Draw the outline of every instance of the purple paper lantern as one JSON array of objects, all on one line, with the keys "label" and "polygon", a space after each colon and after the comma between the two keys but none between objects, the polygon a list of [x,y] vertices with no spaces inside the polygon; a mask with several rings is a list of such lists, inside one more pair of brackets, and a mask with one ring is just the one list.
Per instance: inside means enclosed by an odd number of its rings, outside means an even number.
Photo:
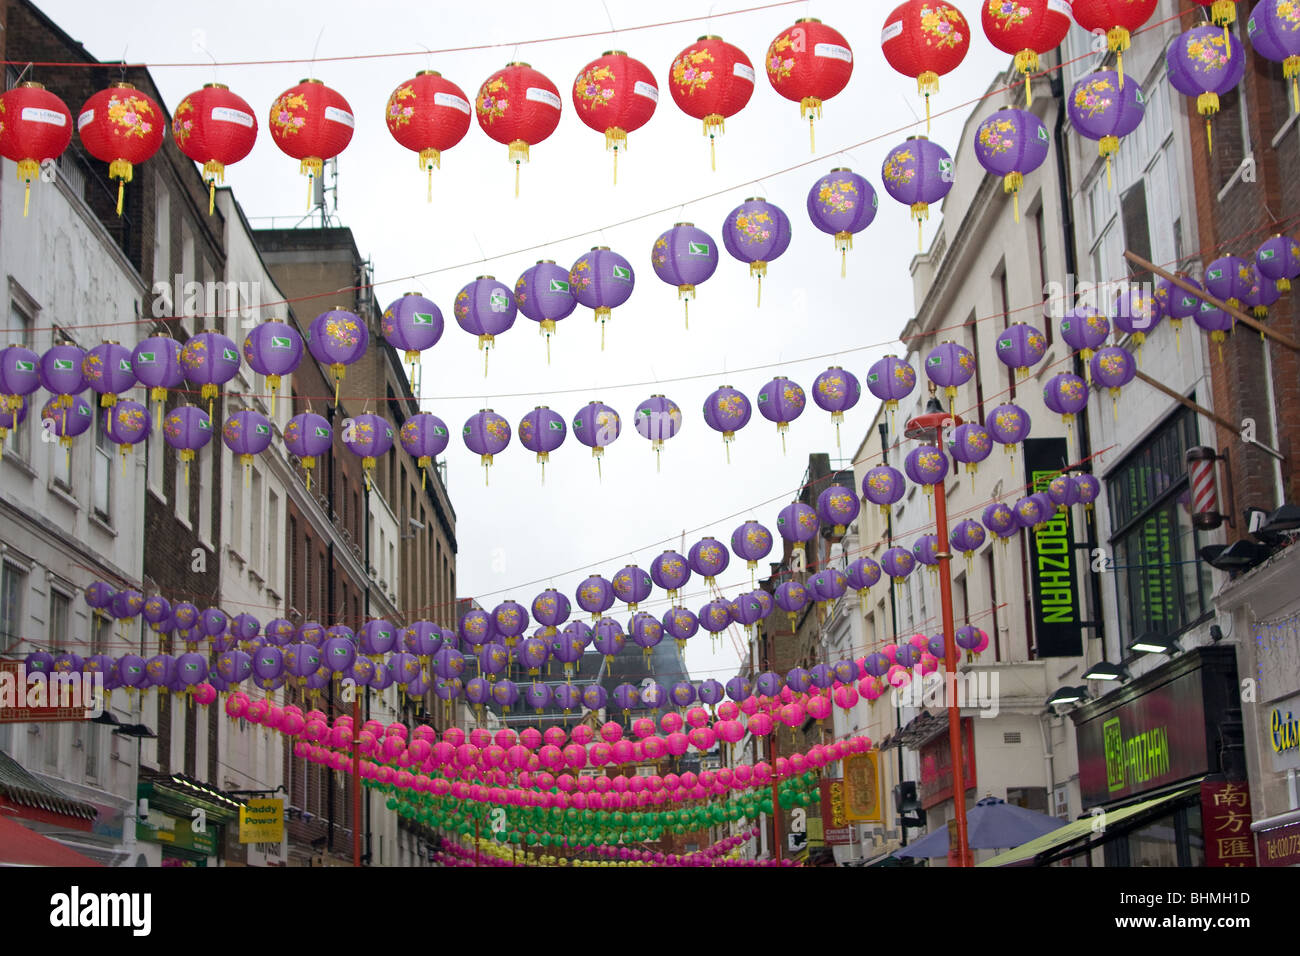
[{"label": "purple paper lantern", "polygon": [[392,428],[385,419],[372,413],[363,413],[349,420],[344,421],[342,440],[345,446],[354,454],[360,457],[365,478],[368,487],[378,459],[387,455],[393,445],[394,434]]},{"label": "purple paper lantern", "polygon": [[125,460],[130,449],[146,439],[150,433],[152,424],[147,408],[143,404],[129,400],[125,400],[116,403],[109,414],[104,417],[103,424],[107,437],[119,446],[125,471]]},{"label": "purple paper lantern", "polygon": [[[326,633],[324,626],[314,621],[305,621],[297,628],[296,635],[299,642],[318,647],[323,643]],[[231,620],[230,627],[233,635],[235,626]]]},{"label": "purple paper lantern", "polygon": [[613,606],[615,598],[613,588],[609,581],[599,575],[591,575],[580,583],[575,595],[578,606],[583,610],[592,615],[592,619],[599,621],[603,613]]},{"label": "purple paper lantern", "polygon": [[604,448],[613,443],[621,434],[621,418],[615,410],[601,402],[592,401],[576,413],[573,423],[573,432],[576,439],[585,446],[591,448],[592,456],[597,462],[599,476]]},{"label": "purple paper lantern", "polygon": [[806,396],[803,389],[796,383],[783,376],[778,376],[761,388],[757,398],[758,410],[763,417],[777,424],[778,431],[782,438],[783,452],[785,448],[785,434],[788,429],[788,425],[802,414],[806,406]]},{"label": "purple paper lantern", "polygon": [[199,385],[201,398],[209,403],[209,414],[212,414],[213,402],[220,392],[221,386],[233,379],[240,367],[239,353],[234,342],[223,334],[214,330],[205,330],[188,339],[180,352],[180,364],[186,380],[193,384]]},{"label": "purple paper lantern", "polygon": [[655,585],[665,590],[670,601],[678,598],[680,589],[691,577],[691,566],[686,557],[673,550],[666,550],[652,560],[650,571],[652,580]]},{"label": "purple paper lantern", "polygon": [[71,343],[61,342],[54,345],[41,355],[38,366],[38,372],[41,384],[54,398],[54,408],[71,408],[72,397],[86,390],[87,384],[82,368],[86,352]]},{"label": "purple paper lantern", "polygon": [[605,656],[607,666],[612,663],[613,657],[620,653],[625,645],[626,639],[621,625],[614,619],[610,617],[601,617],[593,627],[593,647],[599,653]]},{"label": "purple paper lantern", "polygon": [[749,422],[752,411],[750,402],[744,394],[729,386],[724,385],[713,392],[706,398],[703,408],[703,414],[706,424],[722,434],[728,462],[729,463],[729,447],[736,433]]},{"label": "purple paper lantern", "polygon": [[836,600],[846,592],[848,585],[847,576],[837,568],[830,568],[821,571],[810,577],[808,587],[811,594],[825,606]]},{"label": "purple paper lantern", "polygon": [[797,614],[808,604],[810,597],[808,590],[803,584],[797,581],[786,581],[777,586],[774,593],[774,600],[777,606],[786,613],[793,628]]},{"label": "purple paper lantern", "polygon": [[414,366],[419,360],[421,352],[431,348],[437,343],[443,334],[444,322],[440,309],[433,301],[417,293],[409,292],[387,306],[381,317],[380,328],[384,340],[397,349],[403,350],[405,360],[412,368],[412,381],[414,378]]},{"label": "purple paper lantern", "polygon": [[331,637],[324,642],[321,649],[322,661],[324,667],[332,673],[336,679],[351,668],[356,659],[356,647],[353,642],[341,637]]},{"label": "purple paper lantern", "polygon": [[568,599],[564,594],[553,588],[549,588],[535,597],[531,605],[532,617],[541,625],[545,627],[560,627],[568,620],[571,610],[571,605]]},{"label": "purple paper lantern", "polygon": [[119,394],[128,391],[136,385],[137,380],[133,370],[130,350],[116,342],[105,342],[88,350],[82,362],[82,373],[90,389],[100,395],[100,406],[110,408],[117,403]]},{"label": "purple paper lantern", "polygon": [[437,456],[447,449],[449,441],[449,429],[441,419],[430,413],[419,413],[406,419],[400,427],[398,437],[402,447],[416,462],[421,471],[421,487],[424,488],[428,468]]},{"label": "purple paper lantern", "polygon": [[549,455],[562,445],[567,435],[567,427],[562,416],[546,406],[538,406],[519,421],[518,433],[521,444],[528,450],[535,453],[541,468],[543,484],[545,477],[545,466],[549,461]]},{"label": "purple paper lantern", "polygon": [[[176,602],[172,607],[172,622],[175,629],[183,631],[197,626],[200,616],[200,610],[191,602]],[[271,621],[267,627],[267,637],[278,636],[279,632],[274,625],[281,623],[288,625],[290,637],[293,633],[293,625],[286,621]]]},{"label": "purple paper lantern", "polygon": [[460,290],[455,298],[453,312],[460,327],[467,332],[477,336],[479,349],[485,352],[484,373],[486,378],[488,365],[488,353],[494,345],[496,336],[510,329],[515,322],[517,311],[515,299],[508,287],[491,276],[480,276]]},{"label": "purple paper lantern", "polygon": [[[1276,235],[1261,244],[1256,253],[1255,263],[1261,275],[1275,282],[1279,292],[1287,292],[1291,290],[1292,281],[1300,277],[1300,243],[1288,236]],[[1296,30],[1297,43],[1300,47],[1300,30]],[[0,379],[4,370],[0,367]],[[1296,65],[1300,69],[1300,60]]]},{"label": "purple paper lantern", "polygon": [[413,623],[399,632],[401,642],[408,652],[415,654],[426,668],[431,666],[431,659],[442,647],[445,641],[443,632],[433,622],[422,620]]},{"label": "purple paper lantern", "polygon": [[372,657],[377,657],[391,652],[396,644],[397,638],[397,629],[389,621],[381,619],[374,619],[368,621],[363,625],[358,634],[359,649],[362,654]]},{"label": "purple paper lantern", "polygon": [[699,626],[712,635],[716,635],[727,628],[733,622],[728,601],[716,599],[705,604],[698,613]]},{"label": "purple paper lantern", "polygon": [[465,659],[462,653],[445,645],[433,655],[433,667],[435,676],[443,680],[451,680],[460,678],[464,671],[465,665]]},{"label": "purple paper lantern", "polygon": [[967,472],[973,476],[977,470],[978,464],[988,458],[992,451],[992,438],[984,427],[976,423],[965,423],[950,430],[947,441],[947,448],[954,461],[966,465]]},{"label": "purple paper lantern", "polygon": [[726,547],[710,535],[695,543],[688,552],[688,562],[691,570],[703,577],[707,586],[712,587],[716,584],[716,576],[726,569],[729,563],[730,555]]},{"label": "purple paper lantern", "polygon": [[[42,408],[40,414],[42,425],[46,432],[58,438],[60,444],[70,451],[73,439],[85,433],[90,427],[94,419],[94,410],[84,397],[78,396],[53,396]],[[61,404],[64,397],[70,401],[67,405]]]},{"label": "purple paper lantern", "polygon": [[634,417],[634,423],[638,434],[652,442],[652,447],[656,455],[656,470],[659,471],[661,450],[665,441],[675,436],[681,427],[683,419],[680,408],[676,403],[662,395],[653,395],[638,405]]},{"label": "purple paper lantern", "polygon": [[879,465],[868,470],[862,481],[862,490],[865,499],[881,508],[882,514],[888,513],[890,506],[901,500],[905,492],[905,482],[903,473],[889,465]]},{"label": "purple paper lantern", "polygon": [[9,409],[16,410],[22,405],[25,398],[35,392],[42,385],[39,370],[40,356],[31,349],[15,344],[10,344],[0,354],[0,398]]},{"label": "purple paper lantern", "polygon": [[821,409],[830,413],[832,422],[836,426],[837,448],[840,448],[840,428],[845,412],[857,405],[861,395],[861,385],[857,377],[838,366],[833,366],[818,375],[813,384],[812,395],[814,403]]},{"label": "purple paper lantern", "polygon": [[273,320],[260,323],[247,334],[243,342],[244,359],[255,373],[265,376],[272,396],[271,407],[274,416],[277,398],[283,376],[292,374],[299,367],[304,351],[304,346],[301,337],[295,328],[287,323]]},{"label": "purple paper lantern", "polygon": [[724,246],[733,258],[749,264],[751,276],[758,277],[757,305],[761,308],[761,280],[767,273],[767,265],[785,252],[789,245],[792,233],[790,221],[782,210],[760,197],[747,199],[727,215],[723,227]]},{"label": "purple paper lantern", "polygon": [[887,549],[883,554],[880,562],[882,570],[895,582],[906,578],[915,568],[916,560],[912,552],[903,547],[897,546]]},{"label": "purple paper lantern", "polygon": [[592,684],[583,688],[581,696],[582,705],[589,710],[598,711],[604,708],[608,701],[608,692],[599,684]]},{"label": "purple paper lantern", "polygon": [[928,567],[936,567],[939,562],[937,554],[938,540],[937,535],[927,534],[918,538],[912,549],[912,553],[919,563]]},{"label": "purple paper lantern", "polygon": [[1030,434],[1031,422],[1028,413],[1017,405],[1009,403],[997,406],[988,413],[985,423],[985,427],[994,441],[1005,446],[1008,455],[1014,455],[1015,446]]},{"label": "purple paper lantern", "polygon": [[664,614],[661,622],[665,633],[676,641],[679,648],[684,648],[686,642],[698,632],[699,624],[697,616],[688,609],[681,607],[672,607]]},{"label": "purple paper lantern", "polygon": [[178,388],[185,381],[180,361],[181,345],[168,335],[153,335],[138,343],[132,353],[132,363],[133,371],[141,385],[149,388],[149,399],[155,403],[155,427],[160,428],[168,389]]},{"label": "purple paper lantern", "polygon": [[1043,395],[1044,405],[1051,411],[1062,416],[1063,422],[1071,426],[1075,415],[1080,414],[1086,408],[1089,396],[1089,388],[1083,378],[1068,372],[1055,375],[1044,386]]},{"label": "purple paper lantern", "polygon": [[1045,507],[1042,501],[1036,494],[1019,499],[1012,508],[1019,526],[1026,529],[1037,529],[1047,522],[1055,511],[1055,507]]},{"label": "purple paper lantern", "polygon": [[939,446],[924,445],[910,451],[905,459],[904,470],[911,481],[922,486],[923,492],[928,496],[933,495],[935,485],[942,483],[949,473],[949,465],[947,457]]},{"label": "purple paper lantern", "polygon": [[1103,345],[1110,332],[1110,321],[1090,306],[1080,306],[1068,312],[1062,317],[1060,325],[1062,337],[1071,348],[1079,352],[1085,364],[1090,360],[1095,350]]},{"label": "purple paper lantern", "polygon": [[976,366],[973,354],[963,346],[950,341],[946,341],[939,344],[927,354],[924,364],[924,370],[931,383],[937,387],[945,389],[945,393],[951,403],[956,399],[959,387],[969,381],[975,374]]},{"label": "purple paper lantern", "polygon": [[463,646],[477,648],[489,643],[494,635],[494,627],[491,615],[487,612],[478,608],[471,608],[459,619],[457,631]]},{"label": "purple paper lantern", "polygon": [[923,232],[922,221],[928,218],[929,205],[940,201],[947,196],[955,180],[954,165],[950,155],[944,148],[922,136],[913,136],[889,152],[882,167],[882,177],[885,190],[896,201],[910,208],[912,217],[918,224],[918,250],[922,248]]},{"label": "purple paper lantern", "polygon": [[204,447],[212,438],[212,423],[207,413],[197,406],[187,404],[174,409],[164,417],[162,428],[164,439],[168,445],[178,450],[185,465],[185,480],[188,485],[189,464],[194,458],[198,450]]},{"label": "purple paper lantern", "polygon": [[595,320],[601,324],[601,346],[603,351],[605,323],[612,318],[612,310],[624,304],[630,297],[633,291],[635,278],[632,266],[624,257],[604,246],[597,246],[576,260],[569,273],[569,280],[577,303],[593,310]]},{"label": "purple paper lantern", "polygon": [[811,221],[819,230],[834,236],[836,249],[841,252],[841,277],[846,276],[846,254],[852,247],[853,235],[867,228],[875,218],[878,208],[878,195],[865,177],[854,173],[849,168],[839,167],[833,169],[814,184],[808,194],[806,206]]},{"label": "purple paper lantern", "polygon": [[636,612],[629,623],[628,633],[635,644],[643,649],[645,658],[650,657],[653,647],[657,646],[662,640],[664,632],[663,626],[657,618],[646,612]]},{"label": "purple paper lantern", "polygon": [[757,589],[746,594],[739,595],[732,604],[730,611],[733,620],[747,628],[751,627],[766,616],[764,601],[757,595],[762,594],[765,598],[767,593]]},{"label": "purple paper lantern", "polygon": [[[95,581],[84,588],[84,597],[88,606],[97,611],[111,607],[113,599],[117,592],[112,585],[104,581]],[[168,615],[170,615],[170,606],[168,606]]]},{"label": "purple paper lantern", "polygon": [[1046,352],[1047,342],[1042,332],[1026,323],[1017,322],[1010,325],[998,335],[996,348],[998,359],[1010,369],[1017,373],[1017,380],[1023,380],[1029,369],[1038,363]]},{"label": "purple paper lantern", "polygon": [[1245,305],[1249,306],[1257,319],[1264,320],[1268,318],[1269,309],[1280,300],[1281,292],[1276,282],[1262,275],[1256,265],[1252,263],[1251,267],[1253,278],[1251,289],[1245,301]]},{"label": "purple paper lantern", "polygon": [[328,421],[322,416],[310,412],[306,412],[292,417],[285,426],[284,437],[285,445],[289,452],[299,458],[302,466],[307,473],[307,487],[310,491],[312,471],[315,467],[317,458],[329,452],[333,444],[331,428]]},{"label": "purple paper lantern", "polygon": [[630,711],[638,707],[640,703],[640,691],[631,684],[624,683],[616,686],[613,693],[613,698],[616,705],[621,708],[625,719],[630,716]]},{"label": "purple paper lantern", "polygon": [[1075,485],[1079,496],[1079,500],[1087,509],[1091,509],[1101,492],[1101,482],[1091,473],[1086,473],[1075,477]]},{"label": "purple paper lantern", "polygon": [[1118,398],[1122,387],[1128,384],[1135,378],[1137,371],[1135,358],[1127,350],[1119,347],[1109,347],[1098,350],[1094,355],[1090,364],[1092,379],[1100,387],[1110,388],[1116,419],[1118,414],[1117,409]]},{"label": "purple paper lantern", "polygon": [[557,265],[554,260],[539,260],[535,265],[526,270],[515,283],[514,300],[519,313],[539,324],[539,331],[546,339],[548,365],[550,358],[550,337],[556,333],[556,323],[568,317],[576,308],[578,303],[573,294],[568,271]]},{"label": "purple paper lantern", "polygon": [[345,376],[346,367],[361,359],[369,345],[369,334],[365,322],[355,313],[339,308],[319,314],[309,327],[307,337],[307,348],[316,360],[329,368],[335,384],[335,402],[337,405],[340,384]]},{"label": "purple paper lantern", "polygon": [[1237,87],[1244,77],[1246,57],[1242,43],[1225,28],[1221,29],[1207,24],[1189,29],[1176,37],[1166,50],[1167,72],[1170,84],[1183,95],[1197,98],[1197,112],[1206,118],[1207,148],[1213,152],[1211,119],[1220,109],[1220,97]]},{"label": "purple paper lantern", "polygon": [[[550,655],[550,648],[547,641],[539,637],[533,636],[520,641],[516,651],[517,659],[521,667],[525,668],[528,674],[534,676],[539,675],[541,667],[546,663]],[[504,652],[506,648],[502,647],[500,651]]]},{"label": "purple paper lantern", "polygon": [[1103,70],[1086,75],[1075,84],[1068,97],[1068,113],[1072,125],[1082,136],[1099,142],[1099,153],[1106,161],[1108,188],[1112,183],[1111,158],[1119,150],[1121,138],[1136,130],[1144,118],[1146,98],[1140,86],[1130,78],[1126,84],[1115,70]]},{"label": "purple paper lantern", "polygon": [[848,586],[857,591],[860,596],[864,596],[866,591],[875,585],[880,579],[882,570],[879,564],[871,558],[865,557],[856,560],[849,564],[846,574]]},{"label": "purple paper lantern", "polygon": [[680,708],[685,708],[694,703],[697,697],[697,691],[695,685],[688,681],[679,681],[671,686],[669,690],[669,698],[672,704]]},{"label": "purple paper lantern", "polygon": [[141,614],[155,632],[162,632],[171,621],[172,613],[171,603],[161,595],[151,595],[145,599]]},{"label": "purple paper lantern", "polygon": [[[1162,278],[1157,281],[1154,292],[1162,314],[1167,315],[1175,331],[1177,348],[1182,348],[1180,335],[1183,322],[1187,319],[1195,319],[1201,305],[1201,299],[1167,279]],[[1176,277],[1196,289],[1203,288],[1197,280],[1183,273],[1175,273]],[[1090,353],[1085,360],[1091,357]]]},{"label": "purple paper lantern", "polygon": [[819,532],[820,524],[816,511],[811,507],[801,502],[793,502],[782,509],[778,514],[777,525],[778,534],[785,540],[791,543],[795,551],[804,551],[806,542],[813,540]]},{"label": "purple paper lantern", "polygon": [[652,583],[648,574],[633,564],[620,569],[611,579],[611,587],[617,599],[627,604],[629,611],[635,611],[639,603],[649,597],[652,591]]},{"label": "purple paper lantern", "polygon": [[731,537],[731,551],[747,562],[747,568],[752,571],[757,568],[757,564],[771,552],[773,541],[772,533],[757,521],[749,520],[737,527]]},{"label": "purple paper lantern", "polygon": [[1234,319],[1230,314],[1207,301],[1201,301],[1197,312],[1194,318],[1198,327],[1210,334],[1211,341],[1217,344],[1220,360],[1222,360],[1222,351],[1221,344],[1226,338],[1227,333],[1234,329]]},{"label": "purple paper lantern", "polygon": [[485,471],[485,485],[488,484],[488,471],[495,455],[500,453],[509,443],[511,435],[510,427],[506,419],[489,409],[484,409],[469,418],[463,429],[463,440],[469,450],[480,455],[480,459]]},{"label": "purple paper lantern", "polygon": [[1260,0],[1253,10],[1247,22],[1247,30],[1254,52],[1267,60],[1283,64],[1285,77],[1291,81],[1294,109],[1300,112],[1300,86],[1297,79],[1300,75],[1300,31],[1297,27],[1297,16],[1295,6],[1287,0]]},{"label": "purple paper lantern", "polygon": [[1035,114],[1026,109],[1003,107],[985,119],[976,130],[974,143],[976,158],[987,173],[1003,177],[1004,194],[1011,194],[1013,198],[1015,221],[1019,223],[1019,194],[1026,176],[1041,167],[1049,153],[1050,137],[1044,124]]},{"label": "purple paper lantern", "polygon": [[529,623],[528,611],[524,606],[513,600],[507,599],[493,609],[491,616],[493,630],[495,634],[503,638],[507,646],[512,646],[516,640],[526,629]]},{"label": "purple paper lantern", "polygon": [[540,714],[550,705],[553,699],[553,692],[549,685],[544,684],[534,681],[524,687],[524,698],[526,705],[533,708],[536,713]]},{"label": "purple paper lantern", "polygon": [[1116,299],[1112,324],[1118,333],[1130,336],[1140,352],[1148,334],[1154,331],[1164,317],[1159,301],[1154,294],[1139,286],[1134,286],[1120,292]]},{"label": "purple paper lantern", "polygon": [[986,539],[986,532],[984,527],[978,522],[972,519],[964,519],[952,528],[949,538],[951,545],[963,554],[968,559],[982,546]]},{"label": "purple paper lantern", "polygon": [[812,676],[809,671],[801,667],[795,667],[788,671],[785,678],[785,685],[793,692],[799,694],[806,693],[812,685]]},{"label": "purple paper lantern", "polygon": [[916,385],[916,373],[913,367],[903,359],[890,355],[875,362],[869,370],[866,379],[867,386],[872,395],[879,399],[892,414],[897,407],[900,401],[909,397]]},{"label": "purple paper lantern", "polygon": [[1253,280],[1253,274],[1250,263],[1237,256],[1225,256],[1214,260],[1206,266],[1204,277],[1206,291],[1235,309],[1241,309],[1244,301],[1249,294]]},{"label": "purple paper lantern", "polygon": [[1067,510],[1079,501],[1079,492],[1074,476],[1063,474],[1055,477],[1049,482],[1046,493],[1059,510]]},{"label": "purple paper lantern", "polygon": [[832,535],[842,536],[848,527],[857,517],[860,511],[860,504],[856,495],[849,489],[841,485],[831,485],[819,494],[816,504],[816,510],[821,522],[832,527]]},{"label": "purple paper lantern", "polygon": [[272,439],[272,427],[268,418],[258,412],[250,410],[244,410],[233,413],[225,422],[222,432],[223,443],[237,456],[245,471],[245,478],[247,483],[254,456],[260,454],[270,447]]},{"label": "purple paper lantern", "polygon": [[719,255],[716,241],[704,231],[689,223],[676,223],[673,227],[659,236],[652,247],[651,254],[652,267],[660,280],[676,287],[684,304],[686,327],[689,330],[689,302],[694,299],[697,286],[711,277],[718,267]]},{"label": "purple paper lantern", "polygon": [[725,686],[727,697],[734,702],[740,702],[753,695],[753,685],[748,678],[739,675],[728,680]]}]

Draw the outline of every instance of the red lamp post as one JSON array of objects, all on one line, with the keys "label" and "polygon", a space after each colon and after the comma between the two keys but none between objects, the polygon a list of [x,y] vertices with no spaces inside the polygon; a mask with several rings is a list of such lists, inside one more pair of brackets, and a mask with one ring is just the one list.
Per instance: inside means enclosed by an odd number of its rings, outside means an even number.
[{"label": "red lamp post", "polygon": [[[938,568],[945,652],[944,664],[953,784],[953,796],[957,834],[957,866],[967,867],[972,865],[968,839],[960,709],[955,691],[958,656],[955,640],[953,604],[951,582],[945,481],[940,481],[934,489]],[[963,424],[959,416],[945,411],[932,393],[925,412],[906,422],[905,437],[929,443],[942,448],[943,430]]]}]

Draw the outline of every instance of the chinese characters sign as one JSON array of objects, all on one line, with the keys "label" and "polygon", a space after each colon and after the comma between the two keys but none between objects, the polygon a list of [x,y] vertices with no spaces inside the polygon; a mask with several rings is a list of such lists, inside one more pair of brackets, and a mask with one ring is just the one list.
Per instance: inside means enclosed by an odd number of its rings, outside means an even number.
[{"label": "chinese characters sign", "polygon": [[1255,866],[1256,862],[1251,830],[1251,812],[1248,788],[1244,782],[1234,782],[1206,780],[1201,783],[1201,811],[1207,867],[1230,867]]},{"label": "chinese characters sign", "polygon": [[844,771],[843,790],[844,819],[847,823],[862,822],[883,823],[880,796],[880,784],[878,772],[878,752],[874,750],[846,757],[843,762]]}]

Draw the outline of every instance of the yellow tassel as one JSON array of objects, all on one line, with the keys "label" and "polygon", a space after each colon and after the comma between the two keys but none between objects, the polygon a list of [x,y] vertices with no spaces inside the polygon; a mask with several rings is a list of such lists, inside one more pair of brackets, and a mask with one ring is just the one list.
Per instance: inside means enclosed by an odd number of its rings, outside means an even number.
[{"label": "yellow tassel", "polygon": [[120,217],[122,213],[124,188],[124,180],[119,180],[119,186],[116,204],[116,214]]},{"label": "yellow tassel", "polygon": [[30,196],[30,180],[26,180],[25,191],[23,213],[25,219],[28,215]]}]

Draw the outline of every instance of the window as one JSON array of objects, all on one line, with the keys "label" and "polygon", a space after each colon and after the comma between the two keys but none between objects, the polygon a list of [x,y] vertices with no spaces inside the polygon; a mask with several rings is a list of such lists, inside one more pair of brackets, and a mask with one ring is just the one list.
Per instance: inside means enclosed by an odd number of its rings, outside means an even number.
[{"label": "window", "polygon": [[[146,458],[148,488],[157,498],[165,504],[167,500],[164,475],[165,447],[164,441],[150,440],[144,442]],[[154,424],[157,424],[157,414],[151,407],[150,415],[154,417]]]},{"label": "window", "polygon": [[287,522],[288,526],[287,537],[288,543],[287,566],[288,579],[287,588],[287,601],[289,607],[302,610],[298,597],[297,583],[298,579],[298,559],[297,520],[290,515]]},{"label": "window", "polygon": [[[1140,179],[1121,195],[1120,206],[1124,238],[1127,249],[1150,261],[1152,254],[1145,181]],[[1129,263],[1130,275],[1137,276],[1141,271],[1136,265]]]},{"label": "window", "polygon": [[1195,416],[1189,409],[1181,409],[1135,451],[1107,478],[1107,495],[1109,503],[1121,629],[1125,645],[1144,635],[1167,637],[1182,631],[1209,611],[1212,587],[1209,570],[1197,557],[1200,543],[1184,502],[1189,486],[1183,452],[1197,441]]},{"label": "window", "polygon": [[[155,190],[156,201],[153,261],[153,276],[156,292],[158,283],[169,289],[173,278],[170,273],[170,196],[161,175],[155,174]],[[174,313],[177,303],[172,303],[173,307],[170,311]]]},{"label": "window", "polygon": [[95,446],[92,469],[92,506],[96,517],[111,524],[112,506],[112,494],[113,452],[114,444],[108,436],[106,424],[111,424],[112,411],[96,404],[95,421]]},{"label": "window", "polygon": [[[61,441],[50,440],[47,446],[52,457],[52,465],[51,469],[52,479],[55,486],[70,494],[72,493],[72,455],[76,445],[64,446]],[[46,436],[42,435],[43,442]]]},{"label": "window", "polygon": [[196,282],[194,240],[188,229],[184,229],[182,244],[182,265],[181,272],[184,285],[178,290],[184,297],[182,302],[176,303],[176,313],[184,316],[182,323],[186,332],[193,335],[197,327],[193,317],[198,308],[197,297],[186,293],[185,286],[192,282]]},{"label": "window", "polygon": [[50,612],[48,624],[48,649],[52,653],[68,649],[68,631],[71,601],[68,595],[56,590],[51,590],[50,601]]},{"label": "window", "polygon": [[213,538],[212,518],[213,504],[212,496],[214,483],[216,482],[215,463],[216,456],[213,450],[213,442],[209,441],[198,453],[195,463],[197,467],[199,491],[198,514],[198,534],[201,541],[211,546]]},{"label": "window", "polygon": [[8,562],[3,562],[0,572],[0,629],[0,650],[7,652],[13,649],[22,640],[22,600],[27,574]]},{"label": "window", "polygon": [[998,598],[995,570],[994,547],[989,547],[984,554],[985,572],[988,583],[989,606],[991,610],[992,631],[990,635],[995,651],[995,660],[1000,661],[999,621]]},{"label": "window", "polygon": [[279,591],[282,587],[277,577],[280,572],[278,557],[279,543],[281,539],[279,531],[279,499],[274,491],[270,491],[265,525],[267,529],[267,539],[266,579],[272,588]]},{"label": "window", "polygon": [[188,527],[190,527],[190,483],[189,479],[190,465],[181,461],[178,454],[174,469],[175,473],[174,511],[177,518]]},{"label": "window", "polygon": [[[1038,276],[1044,304],[1049,310],[1057,307],[1059,304],[1047,302],[1049,276],[1047,262],[1047,251],[1043,205],[1040,198],[1037,208],[1033,215],[1038,265]],[[1044,330],[1048,346],[1052,344],[1054,322],[1049,320],[1044,323]],[[1071,306],[1059,306],[1064,310]]]},{"label": "window", "polygon": [[244,552],[244,531],[247,490],[241,474],[242,470],[238,457],[232,454],[231,459],[232,464],[228,494],[231,502],[231,517],[228,530],[229,546],[236,554],[247,557]]},{"label": "window", "polygon": [[[29,459],[31,419],[38,417],[39,407],[33,407],[37,394],[27,396],[27,405],[28,421],[11,429],[4,442],[3,452],[5,456],[13,456],[24,461]],[[9,314],[9,328],[5,335],[5,345],[22,345],[32,348],[32,318],[28,311],[11,298]]]},{"label": "window", "polygon": [[249,512],[251,518],[250,551],[249,557],[252,567],[260,573],[264,568],[265,557],[264,553],[265,527],[265,518],[262,511],[262,487],[263,481],[260,472],[254,471],[251,477],[250,503]]}]

